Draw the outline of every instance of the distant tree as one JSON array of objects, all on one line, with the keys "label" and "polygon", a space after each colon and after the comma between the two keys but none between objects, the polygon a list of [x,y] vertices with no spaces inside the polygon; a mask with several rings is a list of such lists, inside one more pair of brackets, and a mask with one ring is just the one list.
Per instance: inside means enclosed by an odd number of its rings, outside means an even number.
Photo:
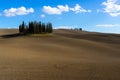
[{"label": "distant tree", "polygon": [[37,21],[36,26],[36,33],[39,34],[40,33],[39,28],[39,23]]},{"label": "distant tree", "polygon": [[22,25],[19,25],[19,32],[22,33]]},{"label": "distant tree", "polygon": [[29,29],[27,24],[25,27],[25,33],[29,33]]},{"label": "distant tree", "polygon": [[52,23],[49,23],[49,27],[50,27],[49,33],[52,33],[53,31]]},{"label": "distant tree", "polygon": [[82,31],[82,28],[74,28],[73,30],[80,31],[78,30]]},{"label": "distant tree", "polygon": [[35,21],[34,20],[33,25],[34,30],[33,33],[36,34],[37,32],[37,27],[36,29],[37,22]]},{"label": "distant tree", "polygon": [[22,25],[22,32],[26,31],[25,30],[25,24],[23,20],[21,27]]},{"label": "distant tree", "polygon": [[52,31],[52,23],[47,23],[46,27],[46,31],[49,33],[53,32]]},{"label": "distant tree", "polygon": [[34,23],[33,22],[29,22],[29,33],[34,33]]},{"label": "distant tree", "polygon": [[42,23],[41,28],[42,26],[42,33],[45,33],[46,32],[46,28],[44,27],[46,27],[45,23]]},{"label": "distant tree", "polygon": [[21,33],[25,33],[25,29],[26,25],[25,26],[24,20],[20,26],[19,24],[19,32]]},{"label": "distant tree", "polygon": [[82,28],[79,28],[80,31],[82,31]]},{"label": "distant tree", "polygon": [[33,23],[33,21],[28,23],[28,24],[27,26],[23,20],[22,24],[19,25],[19,32],[22,33],[27,33],[34,34],[47,33],[51,33],[53,29],[52,28],[52,23],[47,23],[47,24],[35,21]]},{"label": "distant tree", "polygon": [[77,30],[76,31],[80,29],[76,28],[73,30]]},{"label": "distant tree", "polygon": [[30,21],[28,25],[29,29],[29,33],[32,33],[32,28],[31,23]]},{"label": "distant tree", "polygon": [[41,22],[38,23],[39,29],[39,33],[42,33],[42,27]]},{"label": "distant tree", "polygon": [[49,30],[49,24],[47,22],[46,27],[46,31],[48,34]]}]

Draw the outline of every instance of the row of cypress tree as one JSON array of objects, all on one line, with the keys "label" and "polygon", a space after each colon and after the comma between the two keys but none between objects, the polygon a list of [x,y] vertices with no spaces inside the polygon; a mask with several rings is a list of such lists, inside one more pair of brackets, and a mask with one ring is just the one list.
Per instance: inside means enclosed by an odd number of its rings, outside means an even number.
[{"label": "row of cypress tree", "polygon": [[33,21],[29,22],[27,26],[26,24],[23,20],[22,24],[19,25],[19,32],[22,33],[26,33],[35,34],[48,33],[52,33],[53,29],[52,27],[52,23],[50,23],[50,22],[46,24],[41,22]]}]

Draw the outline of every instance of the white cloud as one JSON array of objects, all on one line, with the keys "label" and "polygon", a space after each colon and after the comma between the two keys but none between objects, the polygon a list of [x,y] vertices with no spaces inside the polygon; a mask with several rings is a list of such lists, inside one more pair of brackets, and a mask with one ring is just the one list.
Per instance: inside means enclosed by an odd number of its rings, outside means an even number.
[{"label": "white cloud", "polygon": [[35,12],[34,11],[34,9],[32,8],[26,9],[26,8],[22,6],[23,7],[15,8],[5,9],[4,12],[5,16],[11,17],[10,16],[25,15],[31,13]]},{"label": "white cloud", "polygon": [[43,18],[46,16],[43,14],[41,14],[40,17]]},{"label": "white cloud", "polygon": [[45,6],[43,6],[43,11],[48,14],[62,14],[62,12],[68,12],[69,10],[68,5],[62,6],[64,5],[58,5],[57,7]]},{"label": "white cloud", "polygon": [[73,8],[70,8],[70,10],[75,12],[76,13],[89,12],[91,12],[91,10],[87,10],[83,8],[78,4],[75,4],[77,5]]},{"label": "white cloud", "polygon": [[60,11],[63,12],[68,12],[69,10],[69,9],[68,5],[62,6],[64,5],[59,5],[57,6]]},{"label": "white cloud", "polygon": [[58,14],[59,15],[63,13],[63,12],[67,12],[72,11],[76,13],[90,12],[91,12],[91,10],[87,10],[83,8],[78,4],[76,4],[75,7],[72,8],[67,5],[63,6],[64,5],[59,5],[56,7],[47,6],[43,6],[43,12],[47,13],[48,14]]},{"label": "white cloud", "polygon": [[54,29],[71,29],[73,27],[69,26],[59,26]]},{"label": "white cloud", "polygon": [[110,16],[115,17],[120,15],[120,3],[118,3],[118,0],[108,0],[104,2],[101,4],[105,6],[104,11],[105,12],[109,14]]},{"label": "white cloud", "polygon": [[104,27],[108,28],[113,27],[120,27],[120,24],[98,24],[95,26],[100,27]]}]

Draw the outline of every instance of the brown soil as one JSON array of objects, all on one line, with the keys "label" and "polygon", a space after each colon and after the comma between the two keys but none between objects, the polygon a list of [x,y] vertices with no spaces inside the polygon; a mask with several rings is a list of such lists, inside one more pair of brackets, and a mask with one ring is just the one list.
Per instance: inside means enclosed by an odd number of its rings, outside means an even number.
[{"label": "brown soil", "polygon": [[53,35],[51,36],[18,36],[13,36],[5,37],[6,35],[15,34],[19,31],[14,29],[8,30],[2,29],[0,32],[1,37],[0,38],[0,80],[120,80],[120,35],[116,34],[111,34],[95,33],[82,31],[64,30],[54,30]]}]

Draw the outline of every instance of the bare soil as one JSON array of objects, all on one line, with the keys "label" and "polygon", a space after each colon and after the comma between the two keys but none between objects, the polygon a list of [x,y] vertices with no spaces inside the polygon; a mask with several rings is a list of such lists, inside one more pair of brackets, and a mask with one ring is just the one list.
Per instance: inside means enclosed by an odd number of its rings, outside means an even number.
[{"label": "bare soil", "polygon": [[54,30],[52,36],[24,36],[16,35],[19,31],[15,29],[8,29],[10,30],[5,29],[1,29],[0,32],[0,80],[120,80],[120,35],[118,34],[112,34],[96,33],[83,31],[65,30]]}]

